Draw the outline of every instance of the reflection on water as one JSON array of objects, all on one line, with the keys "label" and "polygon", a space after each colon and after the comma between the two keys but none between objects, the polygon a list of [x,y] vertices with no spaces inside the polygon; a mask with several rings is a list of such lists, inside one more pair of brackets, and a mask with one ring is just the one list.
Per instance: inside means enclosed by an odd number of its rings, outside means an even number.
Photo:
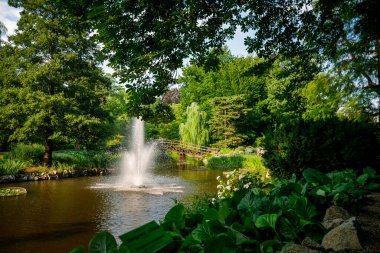
[{"label": "reflection on water", "polygon": [[110,187],[117,177],[95,177],[68,179],[56,181],[27,182],[16,185],[28,189],[28,194],[10,198],[0,198],[0,252],[4,253],[19,252],[68,252],[74,247],[80,244],[86,245],[97,230],[109,230],[115,235],[119,235],[152,220],[160,220],[173,205],[173,199],[177,199],[187,203],[195,195],[201,195],[216,192],[216,177],[222,173],[218,171],[199,171],[188,169],[156,169],[155,176],[156,182],[155,186],[149,185],[145,188],[126,189]]}]

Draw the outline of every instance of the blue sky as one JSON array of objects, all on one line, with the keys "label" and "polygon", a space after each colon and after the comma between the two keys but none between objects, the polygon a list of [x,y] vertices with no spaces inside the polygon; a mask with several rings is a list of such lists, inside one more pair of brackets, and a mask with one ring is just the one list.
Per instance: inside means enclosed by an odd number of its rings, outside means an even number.
[{"label": "blue sky", "polygon": [[[7,27],[8,31],[7,35],[11,35],[14,34],[17,27],[17,22],[20,18],[20,9],[14,8],[9,6],[6,0],[0,0],[0,21]],[[246,48],[244,44],[244,40],[245,34],[239,30],[235,33],[235,37],[231,40],[228,40],[226,43],[232,54],[238,56],[247,56],[248,54]],[[111,70],[107,67],[104,67],[105,71],[108,72]]]}]

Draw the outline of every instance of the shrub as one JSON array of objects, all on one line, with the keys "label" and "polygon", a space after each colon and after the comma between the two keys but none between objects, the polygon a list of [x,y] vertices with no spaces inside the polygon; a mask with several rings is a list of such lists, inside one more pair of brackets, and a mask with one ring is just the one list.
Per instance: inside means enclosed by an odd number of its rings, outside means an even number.
[{"label": "shrub", "polygon": [[266,176],[266,172],[256,171],[235,170],[226,174],[225,177],[217,176],[218,183],[217,187],[218,191],[217,196],[219,199],[230,198],[234,195],[233,194],[241,189],[251,189],[256,187],[261,188],[265,186],[270,180]]},{"label": "shrub", "polygon": [[274,131],[266,134],[265,137],[264,147],[266,151],[264,155],[265,163],[273,176],[289,178],[293,173],[298,176],[302,176],[302,171],[308,168],[316,169],[322,172],[327,172],[344,168],[350,168],[355,170],[359,170],[367,166],[378,167],[377,155],[380,148],[376,132],[376,127],[368,123],[345,120],[341,120],[334,118],[318,121],[302,120],[294,121],[278,126]]},{"label": "shrub", "polygon": [[87,168],[107,168],[113,165],[113,164],[119,157],[116,155],[110,153],[106,153],[102,151],[78,151],[70,150],[68,151],[58,151],[53,153],[53,162],[67,165],[71,166],[76,169]]},{"label": "shrub", "polygon": [[28,164],[24,161],[17,160],[15,159],[3,159],[5,160],[0,160],[0,175],[14,175],[18,173],[25,168]]},{"label": "shrub", "polygon": [[44,152],[44,148],[42,145],[38,144],[27,144],[19,143],[17,144],[11,148],[10,154],[10,158],[30,163],[33,165],[38,165],[42,163]]},{"label": "shrub", "polygon": [[242,168],[243,163],[243,159],[244,160],[242,156],[215,156],[208,159],[208,161],[207,166],[214,169],[235,169]]}]

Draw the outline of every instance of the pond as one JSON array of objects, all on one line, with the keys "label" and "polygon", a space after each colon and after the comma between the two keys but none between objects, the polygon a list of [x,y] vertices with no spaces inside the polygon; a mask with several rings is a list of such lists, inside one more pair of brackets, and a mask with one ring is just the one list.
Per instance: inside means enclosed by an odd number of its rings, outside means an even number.
[{"label": "pond", "polygon": [[199,170],[190,167],[182,168],[174,166],[154,170],[154,177],[163,184],[176,186],[174,191],[167,191],[162,194],[156,192],[152,194],[148,191],[143,190],[129,191],[118,190],[103,186],[112,184],[118,178],[114,176],[87,177],[50,181],[25,182],[6,186],[17,186],[27,188],[28,194],[15,197],[0,197],[0,252],[4,253],[29,252],[45,252],[66,253],[76,246],[82,244],[86,246],[93,235],[99,230],[107,230],[117,236],[148,222],[152,220],[159,221],[174,204],[173,198],[188,203],[197,195],[203,197],[205,193],[216,193],[216,177],[222,174],[222,171]]}]

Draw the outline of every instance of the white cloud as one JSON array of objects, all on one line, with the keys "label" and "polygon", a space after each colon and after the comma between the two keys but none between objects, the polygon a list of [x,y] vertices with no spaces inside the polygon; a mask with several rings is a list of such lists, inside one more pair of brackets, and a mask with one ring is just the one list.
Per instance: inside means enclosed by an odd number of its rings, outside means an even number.
[{"label": "white cloud", "polygon": [[20,15],[21,9],[17,8],[11,7],[8,5],[7,0],[0,0],[0,21],[4,24],[7,29],[7,34],[8,36],[14,34],[17,27],[17,23],[20,18]]}]

